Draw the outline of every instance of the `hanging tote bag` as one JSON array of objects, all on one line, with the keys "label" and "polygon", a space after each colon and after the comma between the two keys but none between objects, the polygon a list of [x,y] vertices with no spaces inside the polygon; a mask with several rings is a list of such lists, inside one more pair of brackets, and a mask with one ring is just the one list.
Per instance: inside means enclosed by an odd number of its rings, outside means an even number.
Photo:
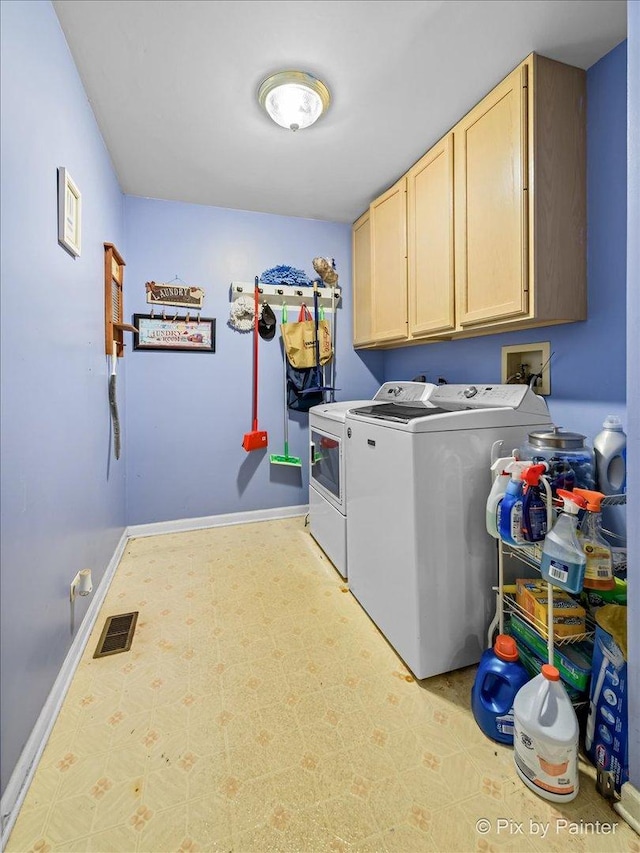
[{"label": "hanging tote bag", "polygon": [[324,403],[324,395],[323,390],[318,388],[316,381],[316,368],[294,368],[287,359],[286,364],[287,386],[287,407],[292,410],[306,412],[312,407]]},{"label": "hanging tote bag", "polygon": [[[307,307],[303,304],[300,309],[299,317],[297,322],[285,323],[281,325],[281,332],[288,361],[291,366],[299,369],[317,366],[316,357],[316,326]],[[320,320],[318,324],[318,339],[320,359],[320,366],[328,363],[332,357],[332,348],[330,327],[326,320]]]}]

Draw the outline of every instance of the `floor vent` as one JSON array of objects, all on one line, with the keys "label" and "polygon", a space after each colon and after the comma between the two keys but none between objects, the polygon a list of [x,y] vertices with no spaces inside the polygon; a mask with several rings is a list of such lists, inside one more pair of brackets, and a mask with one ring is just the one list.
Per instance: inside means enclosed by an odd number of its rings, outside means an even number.
[{"label": "floor vent", "polygon": [[93,657],[97,658],[128,651],[131,647],[138,616],[138,611],[130,613],[117,615],[109,617],[106,621],[97,647]]}]

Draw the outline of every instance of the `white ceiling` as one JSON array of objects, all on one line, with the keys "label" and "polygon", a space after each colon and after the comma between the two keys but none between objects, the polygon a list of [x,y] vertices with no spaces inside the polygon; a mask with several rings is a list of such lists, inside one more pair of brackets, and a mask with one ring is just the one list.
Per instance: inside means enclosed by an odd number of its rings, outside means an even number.
[{"label": "white ceiling", "polygon": [[[626,0],[291,0],[53,0],[55,8],[111,156],[123,191],[134,195],[311,218],[351,222],[520,61],[533,51],[586,69],[626,37]],[[334,98],[327,114],[312,128],[294,133],[276,126],[259,108],[255,93],[264,76],[289,68],[309,71],[326,82]]]}]

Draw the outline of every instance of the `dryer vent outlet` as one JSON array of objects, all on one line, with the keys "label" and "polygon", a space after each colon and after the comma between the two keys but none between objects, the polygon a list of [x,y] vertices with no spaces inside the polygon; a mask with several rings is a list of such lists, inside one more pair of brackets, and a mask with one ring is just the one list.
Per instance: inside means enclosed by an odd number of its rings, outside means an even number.
[{"label": "dryer vent outlet", "polygon": [[533,376],[542,372],[542,377],[538,378],[532,387],[536,394],[545,395],[550,395],[550,341],[530,344],[519,344],[502,347],[502,376],[501,380],[503,384],[522,384],[529,385]]}]

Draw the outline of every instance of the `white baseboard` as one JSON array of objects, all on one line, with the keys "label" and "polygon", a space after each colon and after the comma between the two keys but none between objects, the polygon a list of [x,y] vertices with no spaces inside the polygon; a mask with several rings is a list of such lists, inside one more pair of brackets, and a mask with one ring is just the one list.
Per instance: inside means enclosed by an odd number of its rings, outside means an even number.
[{"label": "white baseboard", "polygon": [[305,515],[308,511],[308,505],[293,506],[226,514],[212,516],[174,520],[170,521],[128,526],[127,533],[130,538],[142,537],[225,526],[281,519]]},{"label": "white baseboard", "polygon": [[280,519],[305,515],[308,511],[308,505],[293,506],[147,524],[130,526],[125,529],[82,621],[47,699],[10,778],[0,803],[1,830],[0,850],[4,849],[38,764],[56,720],[116,570],[129,539],[139,537]]},{"label": "white baseboard", "polygon": [[627,782],[622,785],[621,792],[621,798],[619,802],[614,803],[614,808],[636,833],[640,836],[640,790],[635,787],[631,782]]},{"label": "white baseboard", "polygon": [[16,765],[0,802],[0,810],[2,829],[0,843],[0,849],[4,849],[37,766],[72,680],[128,540],[127,530],[125,530],[97,588],[46,701]]}]

